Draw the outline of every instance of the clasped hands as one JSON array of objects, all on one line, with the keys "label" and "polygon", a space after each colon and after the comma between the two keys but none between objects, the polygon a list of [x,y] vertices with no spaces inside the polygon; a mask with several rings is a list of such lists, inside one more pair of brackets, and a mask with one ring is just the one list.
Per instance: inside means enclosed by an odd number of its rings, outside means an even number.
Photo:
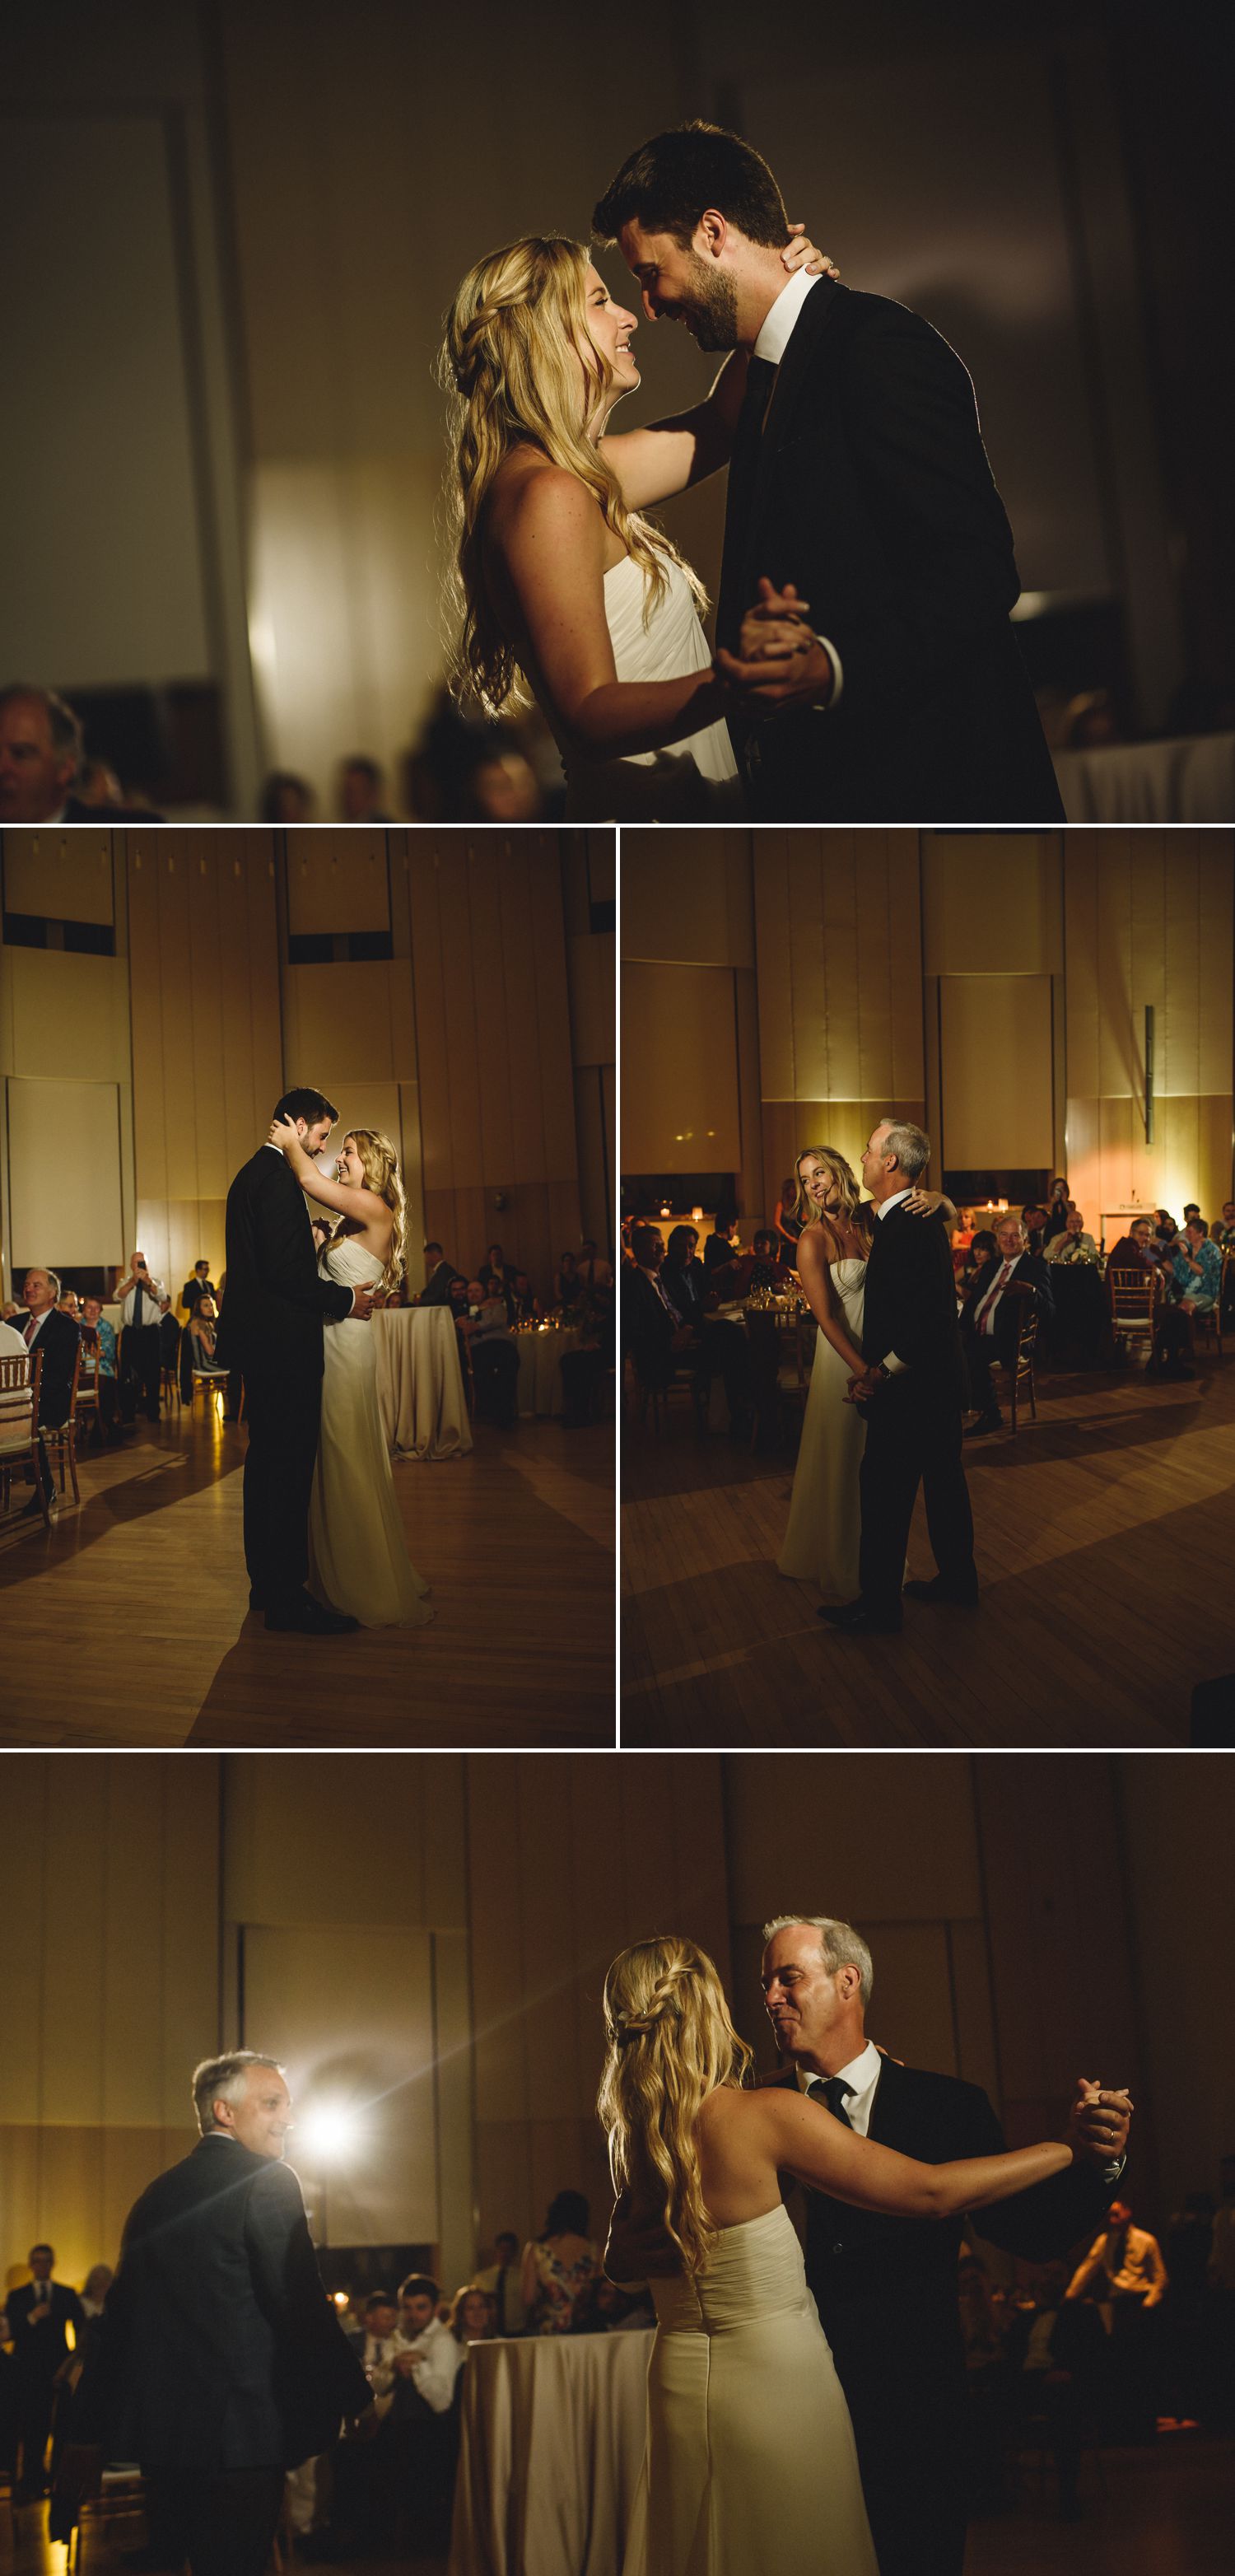
[{"label": "clasped hands", "polygon": [[1103,2090],[1096,2079],[1078,2079],[1075,2097],[1069,2114],[1068,2139],[1078,2160],[1104,2169],[1121,2161],[1126,2153],[1131,2114],[1134,2106],[1125,2090]]},{"label": "clasped hands", "polygon": [[828,705],[836,679],[831,658],[808,624],[809,602],[801,598],[792,582],[779,591],[768,578],[760,578],[757,601],[744,617],[737,655],[721,647],[715,657],[715,671],[735,707],[764,718],[801,708]]}]

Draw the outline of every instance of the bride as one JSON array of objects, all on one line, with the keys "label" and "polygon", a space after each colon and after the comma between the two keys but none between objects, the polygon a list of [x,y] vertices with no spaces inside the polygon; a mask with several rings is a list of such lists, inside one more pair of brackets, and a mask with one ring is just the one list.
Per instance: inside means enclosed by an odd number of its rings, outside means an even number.
[{"label": "bride", "polygon": [[[861,1354],[865,1276],[875,1221],[873,1206],[861,1200],[856,1176],[843,1156],[827,1147],[806,1149],[798,1156],[796,1215],[803,1223],[796,1249],[798,1274],[818,1330],[785,1538],[777,1564],[782,1575],[816,1583],[825,1603],[844,1603],[858,1596],[861,1519],[859,1480],[867,1430],[861,1407],[846,1401],[848,1380],[864,1370]],[[956,1215],[951,1202],[938,1193],[914,1189],[905,1205],[915,1216]]]},{"label": "bride", "polygon": [[[321,1424],[309,1519],[310,1586],[320,1600],[370,1626],[422,1624],[434,1615],[425,1598],[428,1588],[409,1562],[377,1396],[376,1347],[371,1326],[345,1319],[325,1329]],[[290,1120],[276,1120],[268,1132],[311,1199],[341,1211],[342,1222],[320,1254],[319,1270],[342,1285],[394,1289],[403,1272],[406,1224],[403,1186],[394,1147],[385,1135],[361,1127],[346,1133],[331,1180],[306,1153]]]},{"label": "bride", "polygon": [[[641,380],[631,346],[638,319],[614,302],[582,244],[560,237],[527,237],[481,260],[463,280],[448,316],[440,365],[453,408],[455,589],[463,620],[458,675],[494,717],[517,701],[524,675],[558,743],[568,784],[568,814],[578,821],[722,820],[742,813],[741,787],[724,718],[729,695],[713,667],[699,618],[706,604],[700,583],[667,537],[641,514],[705,478],[727,462],[745,387],[746,353],[732,353],[703,401],[677,417],[620,435],[606,434],[612,410]],[[786,270],[836,271],[795,228],[782,257]]]},{"label": "bride", "polygon": [[[722,1986],[710,1958],[684,1938],[663,1938],[625,1949],[610,1967],[603,1995],[608,2054],[597,2099],[618,2196],[605,2258],[609,2276],[630,2281],[652,2269],[657,2332],[649,2366],[647,2446],[623,2576],[781,2576],[809,2568],[814,2576],[878,2576],[846,2403],[806,2280],[800,2244],[780,2194],[781,2172],[859,2208],[939,2218],[998,2202],[1071,2165],[1071,2140],[938,2165],[920,2163],[853,2132],[822,2104],[790,2089],[743,2090],[753,2057],[732,2024]],[[1098,2097],[1097,2087],[1082,2085],[1072,2116]]]}]

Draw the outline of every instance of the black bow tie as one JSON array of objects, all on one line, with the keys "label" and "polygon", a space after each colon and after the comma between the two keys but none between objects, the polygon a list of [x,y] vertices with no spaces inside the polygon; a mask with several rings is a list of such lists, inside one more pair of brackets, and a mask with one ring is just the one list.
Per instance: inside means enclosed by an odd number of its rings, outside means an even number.
[{"label": "black bow tie", "polygon": [[838,2076],[812,2079],[807,2085],[808,2098],[823,2100],[830,2112],[848,2128],[853,2129],[845,2105],[846,2097],[856,2090]]}]

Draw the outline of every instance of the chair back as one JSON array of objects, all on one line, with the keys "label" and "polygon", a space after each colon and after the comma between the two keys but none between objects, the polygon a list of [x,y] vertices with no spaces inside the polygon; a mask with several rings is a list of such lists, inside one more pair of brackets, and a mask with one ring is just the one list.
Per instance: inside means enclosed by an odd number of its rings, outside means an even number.
[{"label": "chair back", "polygon": [[1018,1381],[1024,1382],[1030,1374],[1039,1331],[1039,1314],[1032,1308],[1020,1323],[1017,1338],[1015,1368]]},{"label": "chair back", "polygon": [[1108,1266],[1106,1277],[1108,1300],[1113,1321],[1118,1331],[1145,1333],[1152,1337],[1165,1296],[1165,1286],[1159,1270],[1126,1269]]},{"label": "chair back", "polygon": [[11,1458],[33,1450],[35,1443],[43,1354],[37,1349],[0,1358],[0,1449]]}]

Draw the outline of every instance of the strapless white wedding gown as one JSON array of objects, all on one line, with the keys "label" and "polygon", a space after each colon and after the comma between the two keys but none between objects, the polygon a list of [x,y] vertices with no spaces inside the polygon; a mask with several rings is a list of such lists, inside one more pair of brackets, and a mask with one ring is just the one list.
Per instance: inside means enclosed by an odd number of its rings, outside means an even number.
[{"label": "strapless white wedding gown", "polygon": [[[409,1562],[377,1396],[375,1343],[372,1324],[346,1319],[325,1324],[321,1424],[309,1519],[310,1587],[319,1599],[369,1626],[424,1624],[435,1615],[426,1598],[428,1587]],[[328,1245],[318,1266],[324,1276],[349,1287],[372,1286],[380,1279],[383,1264],[353,1237]]]},{"label": "strapless white wedding gown", "polygon": [[787,2210],[782,2207],[724,2231],[704,2272],[653,2283],[658,2328],[649,2366],[647,2448],[624,2561],[623,2576],[878,2576],[848,2409],[804,2273],[802,2252]]},{"label": "strapless white wedding gown", "polygon": [[[784,1544],[777,1562],[781,1574],[817,1583],[825,1603],[845,1603],[858,1598],[861,1519],[859,1480],[867,1430],[861,1408],[845,1400],[850,1371],[820,1329],[817,1338]],[[861,1351],[866,1261],[848,1258],[828,1266],[846,1332],[857,1350]]]},{"label": "strapless white wedding gown", "polygon": [[[720,720],[697,733],[659,749],[607,761],[581,762],[562,753],[567,779],[567,816],[577,822],[737,821],[744,815],[744,799],[727,727]],[[604,603],[619,682],[658,682],[709,669],[711,658],[691,588],[680,565],[666,565],[667,587],[644,625],[645,576],[629,555],[604,575]]]}]

